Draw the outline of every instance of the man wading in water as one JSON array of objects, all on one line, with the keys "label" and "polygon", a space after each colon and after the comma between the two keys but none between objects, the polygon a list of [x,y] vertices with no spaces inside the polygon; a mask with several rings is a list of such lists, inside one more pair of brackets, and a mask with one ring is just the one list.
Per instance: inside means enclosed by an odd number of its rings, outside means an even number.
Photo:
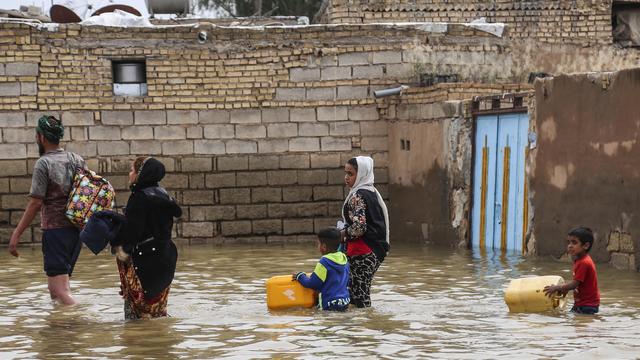
[{"label": "man wading in water", "polygon": [[72,305],[76,303],[71,293],[69,280],[81,248],[81,243],[79,239],[79,230],[65,217],[65,211],[72,184],[75,167],[85,167],[84,160],[77,154],[67,152],[58,145],[64,134],[64,128],[61,121],[52,116],[45,116],[40,117],[36,130],[36,139],[39,149],[40,157],[35,164],[32,179],[29,202],[21,219],[11,237],[9,245],[9,252],[14,256],[19,257],[17,246],[21,236],[36,216],[37,212],[41,210],[42,246],[44,261],[44,270],[48,277],[48,288],[52,299],[66,305]]}]

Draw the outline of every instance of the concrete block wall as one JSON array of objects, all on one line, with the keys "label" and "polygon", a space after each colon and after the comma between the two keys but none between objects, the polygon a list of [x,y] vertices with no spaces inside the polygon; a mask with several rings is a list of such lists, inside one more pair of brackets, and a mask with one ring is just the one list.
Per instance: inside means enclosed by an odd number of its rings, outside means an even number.
[{"label": "concrete block wall", "polygon": [[[416,26],[351,25],[298,27],[228,28],[209,25],[127,29],[71,24],[49,29],[0,22],[0,85],[9,90],[0,94],[0,242],[9,239],[5,235],[16,225],[27,198],[29,177],[38,154],[33,133],[36,119],[45,112],[61,117],[66,126],[65,145],[87,158],[91,167],[107,176],[119,190],[118,203],[123,206],[127,197],[126,175],[132,159],[138,155],[155,155],[167,165],[168,173],[165,184],[185,206],[185,217],[177,227],[177,236],[194,241],[213,237],[241,241],[278,241],[306,239],[321,225],[338,219],[342,195],[342,164],[355,154],[372,154],[376,160],[378,185],[386,195],[389,144],[388,121],[409,116],[415,103],[399,106],[391,100],[373,100],[372,91],[415,81],[419,74],[442,65],[460,72],[462,81],[489,79],[497,89],[512,80],[515,67],[520,72],[551,69],[558,62],[529,63],[531,53],[517,51],[517,44],[468,27],[450,24],[446,33],[435,33]],[[125,59],[145,60],[149,95],[142,97],[113,96],[111,62]],[[443,91],[426,92],[415,99],[426,102],[479,95],[475,84],[466,83]],[[574,72],[589,64],[583,61],[594,49],[590,47],[558,46],[555,51],[565,59],[576,58]],[[210,40],[202,45],[196,40],[199,31],[208,31]],[[637,54],[620,60],[622,65],[637,64]],[[36,228],[24,237],[40,240]]]},{"label": "concrete block wall", "polygon": [[543,42],[556,43],[612,44],[611,12],[612,0],[584,1],[533,1],[527,2],[504,0],[493,1],[479,0],[422,0],[406,1],[384,0],[331,0],[327,10],[327,18],[330,23],[371,23],[394,22],[424,22],[467,23],[484,16],[488,22],[498,22],[508,24],[508,37],[515,39],[536,39]]},{"label": "concrete block wall", "polygon": [[[331,55],[317,56],[319,49],[277,48],[277,41],[268,49],[223,52],[196,45],[191,28],[179,29],[182,38],[169,40],[177,31],[157,28],[155,36],[163,36],[162,45],[129,46],[136,41],[147,44],[145,28],[125,33],[113,28],[82,28],[76,25],[61,26],[57,32],[44,32],[21,25],[2,24],[5,33],[17,36],[26,32],[38,56],[31,58],[0,55],[0,64],[7,77],[0,77],[0,83],[37,84],[34,96],[17,99],[13,93],[0,95],[0,243],[6,243],[27,202],[32,170],[38,156],[34,128],[39,116],[45,113],[61,118],[66,129],[63,145],[87,159],[90,167],[108,178],[116,188],[118,207],[125,206],[128,196],[127,173],[132,160],[139,155],[154,155],[167,166],[167,175],[162,183],[183,207],[184,215],[175,227],[176,237],[183,242],[293,242],[314,240],[316,231],[339,220],[344,195],[343,166],[348,159],[359,154],[371,155],[375,159],[378,188],[387,197],[387,134],[371,92],[375,87],[395,80],[389,77],[371,80],[352,74],[355,67],[380,66],[380,56],[390,51],[391,45],[360,46],[355,44],[324,49]],[[132,98],[113,96],[111,89],[111,60],[123,58],[146,59],[149,93],[148,97]],[[38,219],[23,236],[22,243],[36,243],[41,240]],[[175,41],[183,41],[187,49],[175,49]],[[326,74],[340,68],[329,81]],[[390,60],[396,65],[402,60],[400,56]],[[221,30],[220,37],[233,36]],[[15,45],[0,45],[2,51]]]},{"label": "concrete block wall", "polygon": [[[366,106],[338,107],[332,112],[327,110],[320,121],[316,109],[278,108],[281,116],[274,118],[272,109],[251,111],[241,110],[220,110],[215,114],[220,124],[209,124],[212,111],[183,111],[179,114],[185,119],[195,119],[195,124],[167,125],[175,113],[155,110],[128,111],[50,112],[62,119],[70,135],[66,147],[90,160],[90,167],[108,176],[118,192],[117,204],[124,205],[128,196],[126,174],[131,159],[138,154],[158,156],[166,165],[169,173],[163,183],[174,195],[185,211],[182,222],[177,225],[177,236],[188,239],[215,237],[247,241],[285,240],[284,234],[291,240],[317,232],[320,227],[335,223],[344,195],[342,164],[356,153],[374,154],[381,190],[386,193],[385,180],[386,157],[373,140],[371,147],[352,148],[352,137],[360,138],[360,125],[367,123],[379,123],[375,104]],[[3,240],[7,242],[11,227],[16,225],[26,203],[31,173],[37,152],[33,141],[36,113],[2,112],[0,118],[3,150],[0,154],[0,168],[4,169],[0,178],[0,198],[2,208]],[[365,132],[363,136],[375,139],[386,145],[386,132]],[[23,241],[38,241],[38,233],[30,230]],[[343,121],[343,114],[359,119],[359,121]],[[248,119],[258,124],[243,125]],[[334,131],[342,126],[351,131]],[[199,128],[188,137],[187,131]],[[221,132],[214,127],[226,127]],[[17,131],[21,136],[12,135]]]},{"label": "concrete block wall", "polygon": [[[88,159],[91,168],[107,176],[117,190],[117,204],[125,206],[128,195],[126,173],[132,159],[139,155],[154,155],[167,166],[168,174],[162,183],[176,198],[185,212],[176,229],[178,238],[196,241],[213,238],[217,241],[249,241],[253,242],[309,240],[321,227],[333,224],[338,219],[345,192],[342,167],[349,158],[360,153],[372,154],[376,162],[379,188],[386,195],[386,127],[371,132],[370,127],[381,124],[374,105],[336,108],[337,115],[345,113],[362,120],[344,121],[325,114],[322,120],[318,120],[316,108],[304,113],[304,122],[297,121],[296,108],[280,108],[281,117],[274,119],[271,109],[249,114],[244,110],[222,110],[221,124],[207,124],[211,116],[209,110],[181,112],[184,118],[196,119],[195,124],[167,125],[171,112],[151,110],[127,111],[50,112],[62,119],[69,137],[64,146]],[[0,112],[2,142],[0,154],[0,194],[2,242],[7,242],[12,228],[17,224],[27,201],[31,175],[37,152],[34,141],[37,113]],[[39,241],[39,233],[36,227],[24,234],[24,242]],[[257,123],[249,125],[241,123],[252,117]],[[225,126],[224,134],[213,127]],[[352,146],[352,142],[366,144],[359,147]]]}]

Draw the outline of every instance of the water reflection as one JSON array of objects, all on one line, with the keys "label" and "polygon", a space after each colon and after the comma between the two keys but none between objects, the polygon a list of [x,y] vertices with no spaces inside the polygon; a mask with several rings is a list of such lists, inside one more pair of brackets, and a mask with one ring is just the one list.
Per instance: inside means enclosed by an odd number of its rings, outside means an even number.
[{"label": "water reflection", "polygon": [[122,302],[118,294],[118,275],[109,253],[94,257],[88,251],[82,253],[72,285],[81,305],[71,308],[55,307],[49,298],[41,265],[41,251],[23,251],[23,258],[15,260],[3,253],[0,258],[4,265],[0,270],[0,358],[16,359],[49,358],[130,359],[145,358],[292,358],[311,359],[343,356],[373,358],[450,358],[454,359],[499,358],[593,358],[636,358],[640,353],[634,349],[640,344],[640,285],[638,273],[616,271],[604,265],[598,266],[602,300],[601,314],[595,317],[574,315],[566,312],[543,314],[509,314],[502,298],[504,289],[512,278],[533,275],[561,275],[569,280],[571,264],[537,259],[524,260],[516,254],[477,254],[473,252],[396,246],[376,276],[372,296],[374,308],[327,314],[311,309],[271,312],[265,306],[264,280],[271,276],[285,274],[302,269],[312,269],[318,258],[312,245],[244,247],[216,247],[203,245],[183,248],[169,302],[170,318],[126,322],[122,320]]}]

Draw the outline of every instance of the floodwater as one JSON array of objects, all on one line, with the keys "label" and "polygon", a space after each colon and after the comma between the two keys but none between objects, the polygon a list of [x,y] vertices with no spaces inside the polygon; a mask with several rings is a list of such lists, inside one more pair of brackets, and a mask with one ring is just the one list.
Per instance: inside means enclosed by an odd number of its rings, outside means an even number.
[{"label": "floodwater", "polygon": [[152,320],[124,321],[114,259],[107,252],[96,257],[84,249],[71,285],[81,305],[69,308],[54,306],[48,297],[40,250],[22,249],[21,259],[13,259],[2,248],[0,274],[0,359],[160,359],[259,358],[308,359],[345,357],[377,358],[524,359],[547,358],[586,359],[640,357],[640,275],[600,265],[598,271],[602,300],[601,313],[596,316],[575,315],[567,312],[539,314],[509,314],[503,300],[503,291],[510,279],[528,275],[559,275],[570,279],[570,263],[487,255],[417,246],[395,246],[375,278],[372,296],[374,306],[369,309],[353,309],[345,313],[327,313],[313,309],[271,312],[266,309],[264,283],[268,277],[299,271],[312,271],[318,258],[313,243],[291,246],[194,246],[181,248],[178,269],[169,300],[170,317]]}]

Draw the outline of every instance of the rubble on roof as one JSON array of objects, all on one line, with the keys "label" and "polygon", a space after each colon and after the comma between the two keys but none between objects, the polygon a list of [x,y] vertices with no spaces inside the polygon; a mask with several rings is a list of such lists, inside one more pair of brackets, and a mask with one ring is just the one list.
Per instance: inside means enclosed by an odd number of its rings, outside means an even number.
[{"label": "rubble on roof", "polygon": [[50,22],[50,18],[47,16],[42,14],[41,8],[34,6],[21,6],[19,10],[0,9],[0,18],[27,19],[38,20],[42,22]]}]

